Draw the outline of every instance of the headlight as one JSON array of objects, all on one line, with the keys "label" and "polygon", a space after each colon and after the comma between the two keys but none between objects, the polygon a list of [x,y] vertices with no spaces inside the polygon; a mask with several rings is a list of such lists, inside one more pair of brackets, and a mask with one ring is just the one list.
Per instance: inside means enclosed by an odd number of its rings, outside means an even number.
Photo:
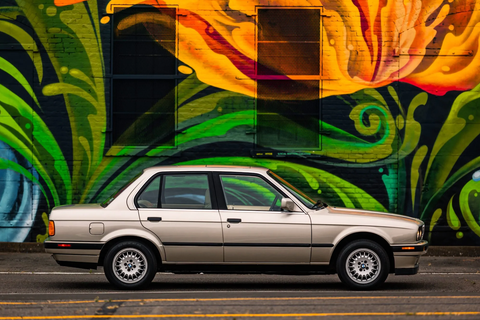
[{"label": "headlight", "polygon": [[422,240],[424,235],[425,229],[425,225],[423,225],[418,228],[416,236],[416,240],[418,241]]}]

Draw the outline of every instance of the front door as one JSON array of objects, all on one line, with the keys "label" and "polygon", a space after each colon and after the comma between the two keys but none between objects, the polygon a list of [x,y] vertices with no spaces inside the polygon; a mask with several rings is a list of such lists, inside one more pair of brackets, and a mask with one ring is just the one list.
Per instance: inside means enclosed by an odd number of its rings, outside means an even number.
[{"label": "front door", "polygon": [[220,184],[225,201],[224,208],[220,210],[224,239],[224,256],[225,262],[236,262],[257,263],[261,262],[296,263],[309,263],[311,252],[311,224],[310,217],[303,212],[290,212],[282,211],[280,207],[281,200],[284,195],[261,176],[237,174],[219,174],[216,183]]},{"label": "front door", "polygon": [[166,255],[166,262],[180,262],[217,263],[223,261],[223,244],[222,231],[219,213],[212,205],[211,196],[211,180],[208,173],[174,173],[159,175],[153,178],[135,200],[142,225],[156,234],[164,246]]}]

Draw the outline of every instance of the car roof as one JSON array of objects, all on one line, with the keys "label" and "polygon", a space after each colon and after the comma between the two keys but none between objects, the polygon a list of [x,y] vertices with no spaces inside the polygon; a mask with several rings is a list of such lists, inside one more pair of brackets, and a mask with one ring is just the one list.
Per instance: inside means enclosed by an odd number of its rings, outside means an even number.
[{"label": "car roof", "polygon": [[222,165],[170,165],[168,166],[157,166],[151,167],[144,169],[144,172],[151,171],[159,172],[176,171],[182,171],[186,172],[191,171],[216,171],[223,172],[227,171],[236,172],[248,172],[263,173],[269,170],[268,168],[247,166]]}]

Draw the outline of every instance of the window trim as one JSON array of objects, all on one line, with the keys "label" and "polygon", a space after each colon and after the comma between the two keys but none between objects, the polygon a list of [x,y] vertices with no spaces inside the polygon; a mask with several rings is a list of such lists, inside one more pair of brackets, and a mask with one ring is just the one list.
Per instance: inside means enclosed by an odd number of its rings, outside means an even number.
[{"label": "window trim", "polygon": [[[139,152],[149,148],[160,149],[174,149],[178,148],[178,139],[177,135],[178,129],[178,88],[179,80],[183,80],[188,76],[178,72],[178,68],[180,64],[178,59],[179,45],[179,24],[178,20],[179,14],[179,5],[144,5],[140,4],[132,7],[136,8],[162,8],[175,10],[175,50],[175,73],[171,75],[167,75],[163,74],[159,75],[115,74],[113,71],[114,65],[115,19],[115,8],[122,8],[129,9],[133,8],[123,5],[115,5],[110,7],[111,12],[110,49],[110,73],[105,77],[109,78],[110,90],[110,104],[107,110],[107,128],[104,132],[107,134],[106,143],[110,147],[105,154],[107,156],[122,156],[135,155]],[[137,145],[132,146],[122,145],[114,145],[113,129],[114,125],[113,121],[114,107],[113,103],[114,97],[114,81],[119,79],[158,80],[175,80],[174,93],[175,97],[174,106],[174,116],[175,122],[173,130],[174,142],[172,146],[157,145],[145,145],[141,146]],[[121,155],[117,154],[122,151]]]},{"label": "window trim", "polygon": [[[256,80],[322,80],[322,56],[323,52],[322,48],[322,27],[323,25],[322,16],[323,6],[307,6],[309,7],[301,6],[256,6],[255,41],[254,40],[255,46],[255,76]],[[260,43],[318,43],[320,52],[319,53],[319,74],[317,75],[312,74],[306,75],[288,75],[290,74],[282,75],[259,75],[257,67],[259,59],[258,52],[258,44]],[[282,41],[258,40],[259,12],[261,10],[319,10],[319,37],[318,41]]]},{"label": "window trim", "polygon": [[[254,86],[255,114],[254,122],[255,132],[255,141],[254,148],[255,152],[260,152],[264,151],[271,152],[272,149],[281,151],[284,150],[291,152],[300,151],[322,151],[322,140],[323,124],[321,120],[322,119],[323,93],[323,80],[328,78],[323,77],[323,65],[322,61],[323,53],[323,36],[322,32],[324,15],[322,6],[311,6],[307,7],[301,6],[256,6],[255,19],[254,43],[255,47],[255,62],[254,66],[255,82]],[[318,131],[318,146],[313,148],[307,147],[264,147],[259,145],[258,132],[258,80],[319,80],[318,113],[319,124]],[[259,10],[263,10],[265,9],[276,9],[280,10],[297,9],[302,9],[319,10],[319,48],[319,75],[314,75],[257,75],[258,55],[258,42]],[[263,42],[273,42],[271,41],[260,41]]]}]

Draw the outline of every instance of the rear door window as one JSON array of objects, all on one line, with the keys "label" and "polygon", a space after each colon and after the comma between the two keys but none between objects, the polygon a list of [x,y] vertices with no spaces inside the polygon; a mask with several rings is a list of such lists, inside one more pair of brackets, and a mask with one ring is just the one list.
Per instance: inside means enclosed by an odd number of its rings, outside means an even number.
[{"label": "rear door window", "polygon": [[211,194],[209,184],[209,179],[207,174],[165,174],[157,177],[150,181],[147,187],[145,187],[137,198],[137,205],[142,208],[186,209],[212,209]]}]

